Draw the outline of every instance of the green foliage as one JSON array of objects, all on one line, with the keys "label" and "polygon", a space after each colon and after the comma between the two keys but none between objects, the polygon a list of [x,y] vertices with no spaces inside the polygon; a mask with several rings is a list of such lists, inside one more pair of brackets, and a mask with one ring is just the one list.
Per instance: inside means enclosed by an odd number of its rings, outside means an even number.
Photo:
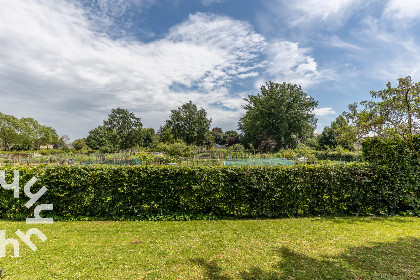
[{"label": "green foliage", "polygon": [[284,158],[290,160],[294,160],[298,157],[297,156],[296,152],[292,149],[281,149],[283,150],[279,150],[279,152],[273,155],[276,157],[279,158]]},{"label": "green foliage", "polygon": [[141,119],[136,117],[133,113],[125,109],[117,108],[118,109],[113,109],[109,115],[107,120],[104,120],[103,125],[96,128],[90,131],[86,141],[86,144],[93,149],[98,149],[104,152],[123,150],[127,150],[141,144],[142,134],[142,126]]},{"label": "green foliage", "polygon": [[[389,138],[371,137],[366,139],[362,143],[362,151],[364,159],[368,162],[378,165],[385,165],[397,170],[397,169],[414,172],[419,168],[417,165],[417,159],[415,155],[411,150],[408,144],[401,138],[399,137]],[[413,137],[413,144],[416,149],[420,148],[420,136],[417,135]]]},{"label": "green foliage", "polygon": [[58,143],[58,136],[54,128],[39,124],[34,118],[23,118],[19,119],[11,115],[7,115],[0,113],[0,145],[6,150],[12,149],[15,150],[31,150],[35,148],[38,149],[41,145],[54,144]]},{"label": "green foliage", "polygon": [[317,135],[313,135],[315,136],[309,137],[310,138],[305,139],[303,143],[308,146],[315,150],[318,150],[320,146],[319,143],[319,136]]},{"label": "green foliage", "polygon": [[211,133],[214,139],[214,142],[219,145],[223,145],[226,144],[226,140],[224,139],[224,135],[222,129],[218,127],[216,127],[211,130]]},{"label": "green foliage", "polygon": [[332,150],[327,150],[315,151],[313,152],[317,160],[341,161],[348,162],[359,162],[363,161],[362,153],[359,151],[360,152],[351,151],[340,149],[339,145],[336,149]]},{"label": "green foliage", "polygon": [[278,84],[270,81],[266,85],[261,87],[261,92],[254,96],[250,95],[244,100],[248,103],[244,107],[246,114],[239,120],[239,127],[244,133],[244,143],[251,144],[255,147],[258,147],[262,141],[269,138],[274,140],[277,144],[279,148],[290,147],[294,147],[297,142],[297,138],[306,138],[312,136],[316,121],[313,111],[318,103],[314,99],[303,92],[300,86],[287,83]]},{"label": "green foliage", "polygon": [[199,111],[196,105],[190,101],[184,104],[176,110],[171,110],[170,118],[166,122],[166,126],[170,128],[175,139],[182,139],[185,143],[189,144],[198,145],[203,145],[207,144],[209,135],[209,131],[210,125],[212,120],[207,118],[207,113],[202,107]]},{"label": "green foliage", "polygon": [[[48,190],[37,203],[54,203],[53,215],[66,219],[83,216],[111,219],[148,219],[154,216],[170,216],[176,213],[193,215],[211,215],[217,217],[278,217],[318,215],[418,214],[420,206],[418,180],[409,182],[393,173],[386,167],[352,163],[348,164],[281,166],[277,167],[170,167],[141,166],[129,167],[99,166],[48,166],[37,168],[20,168],[22,186],[34,175],[40,180],[33,187],[32,193],[42,186],[47,186]],[[0,218],[25,218],[30,212],[24,205],[26,199],[22,188],[19,200],[13,199],[13,192],[2,189],[0,193]],[[10,182],[14,168],[8,168],[6,172],[7,181]]]},{"label": "green foliage", "polygon": [[152,128],[142,128],[140,132],[140,138],[141,140],[139,141],[141,146],[144,147],[154,147],[158,144],[159,140],[159,136],[156,134],[154,129]]},{"label": "green foliage", "polygon": [[[375,165],[384,167],[395,179],[395,188],[404,190],[407,193],[415,193],[420,191],[419,185],[420,179],[420,168],[418,164],[418,157],[411,149],[409,144],[405,140],[400,137],[388,138],[371,137],[366,139],[362,144],[362,150],[364,159],[368,162]],[[417,135],[413,137],[413,147],[418,150],[420,147],[420,136]],[[410,200],[412,205],[417,205],[420,201],[420,197],[414,195]],[[411,185],[416,187],[412,189],[408,189],[405,187]]]},{"label": "green foliage", "polygon": [[177,157],[175,158],[184,157],[191,157],[197,149],[197,147],[196,146],[188,145],[181,140],[173,143],[166,144],[164,143],[158,143],[155,150],[161,152],[163,152],[172,157]]},{"label": "green foliage", "polygon": [[73,146],[77,151],[81,150],[85,148],[87,148],[86,141],[86,139],[84,138],[80,139],[77,139],[72,142]]},{"label": "green foliage", "polygon": [[244,152],[246,151],[245,147],[241,144],[237,143],[239,144],[235,144],[231,146],[229,146],[227,150],[233,152]]},{"label": "green foliage", "polygon": [[299,143],[295,149],[295,151],[297,155],[298,158],[303,157],[305,158],[305,161],[313,162],[316,160],[315,151],[308,146],[302,143]]},{"label": "green foliage", "polygon": [[172,129],[169,127],[165,125],[166,126],[161,126],[157,133],[159,136],[159,142],[164,143],[173,143],[175,142],[175,138],[172,132]]},{"label": "green foliage", "polygon": [[351,127],[343,116],[339,116],[335,121],[331,123],[331,126],[325,127],[323,131],[319,137],[319,144],[320,148],[324,149],[335,148],[339,145],[348,150],[355,150],[354,144],[356,141],[356,135],[351,131],[353,131]]},{"label": "green foliage", "polygon": [[345,115],[353,122],[359,137],[366,136],[373,132],[374,134],[382,137],[391,138],[398,136],[402,138],[416,156],[420,165],[420,151],[415,147],[413,137],[420,128],[420,83],[413,83],[409,75],[408,77],[398,79],[399,83],[397,88],[393,88],[389,82],[386,86],[386,89],[378,91],[371,91],[371,95],[375,100],[360,102],[364,107],[361,111],[357,111],[357,104],[349,105],[350,112]]}]

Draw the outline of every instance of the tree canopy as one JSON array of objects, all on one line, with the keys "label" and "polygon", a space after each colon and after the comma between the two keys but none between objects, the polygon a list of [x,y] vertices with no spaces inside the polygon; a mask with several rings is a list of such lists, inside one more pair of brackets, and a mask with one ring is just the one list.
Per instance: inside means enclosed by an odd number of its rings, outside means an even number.
[{"label": "tree canopy", "polygon": [[275,143],[277,148],[290,147],[294,147],[298,139],[308,137],[312,135],[316,124],[316,120],[314,110],[318,103],[311,97],[306,94],[298,85],[287,83],[276,83],[269,81],[266,85],[261,87],[261,92],[256,95],[250,95],[244,99],[247,103],[244,107],[246,111],[245,115],[239,121],[239,129],[243,131],[244,135],[243,139],[246,144],[251,144],[256,148],[263,142]]},{"label": "tree canopy", "polygon": [[200,145],[204,145],[208,143],[210,135],[211,135],[209,129],[212,121],[211,118],[207,118],[207,112],[202,108],[198,110],[196,105],[189,101],[176,109],[171,111],[170,119],[166,120],[166,127],[170,129],[175,139],[182,139],[185,143],[189,144]]},{"label": "tree canopy", "polygon": [[141,144],[142,126],[141,119],[136,117],[135,114],[125,109],[118,108],[116,109],[112,109],[110,114],[108,115],[108,119],[103,121],[103,125],[91,130],[86,140],[86,144],[93,149],[99,149],[112,151],[129,149]]},{"label": "tree canopy", "polygon": [[377,91],[371,91],[372,100],[361,102],[362,108],[359,112],[357,103],[349,105],[350,112],[345,113],[348,120],[352,122],[355,133],[359,138],[363,138],[371,134],[384,137],[401,137],[408,144],[410,148],[417,156],[420,159],[419,151],[413,146],[413,135],[419,133],[420,125],[420,83],[414,83],[410,76],[398,79],[398,86],[393,88],[390,82],[388,82],[385,89]]},{"label": "tree canopy", "polygon": [[0,145],[7,150],[13,147],[15,149],[22,149],[29,150],[34,148],[38,148],[42,145],[52,144],[56,144],[59,139],[57,132],[53,128],[41,124],[33,118],[23,118],[19,119],[14,116],[0,113]]},{"label": "tree canopy", "polygon": [[341,115],[336,118],[336,120],[332,122],[330,126],[326,126],[323,131],[319,137],[319,146],[324,149],[329,148],[336,148],[339,144],[343,149],[354,150],[354,144],[356,141],[355,135],[350,133],[351,131],[351,127],[347,122],[344,116]]}]

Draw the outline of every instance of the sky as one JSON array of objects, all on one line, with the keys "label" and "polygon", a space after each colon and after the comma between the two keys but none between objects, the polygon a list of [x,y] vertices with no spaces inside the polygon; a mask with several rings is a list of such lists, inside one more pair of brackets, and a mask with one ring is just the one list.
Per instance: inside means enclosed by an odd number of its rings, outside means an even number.
[{"label": "sky", "polygon": [[348,104],[370,99],[370,92],[384,89],[389,81],[396,86],[398,78],[411,76],[414,82],[420,82],[420,0],[155,0],[0,0],[0,112],[18,117],[33,117],[43,124],[54,127],[59,134],[67,134],[73,140],[87,136],[89,131],[101,124],[113,108],[121,107],[135,113],[142,120],[143,126],[158,129],[169,117],[170,111],[190,101],[205,109],[212,120],[212,127],[221,127],[224,131],[236,129],[238,121],[244,113],[245,96],[257,94],[267,81],[299,84],[305,92],[319,102],[315,112],[318,120],[317,131],[321,131],[346,109]]}]

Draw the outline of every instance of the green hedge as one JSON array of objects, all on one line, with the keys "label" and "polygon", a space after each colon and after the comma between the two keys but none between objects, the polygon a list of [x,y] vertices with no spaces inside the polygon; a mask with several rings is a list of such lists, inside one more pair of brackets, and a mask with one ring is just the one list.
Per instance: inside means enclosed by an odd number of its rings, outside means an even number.
[{"label": "green hedge", "polygon": [[[46,186],[48,190],[38,203],[53,203],[54,210],[50,211],[56,218],[71,219],[82,217],[109,219],[182,219],[206,217],[262,217],[289,217],[323,215],[341,215],[419,214],[419,189],[417,184],[409,184],[393,176],[386,167],[376,167],[366,164],[353,163],[347,164],[283,166],[275,167],[178,167],[166,166],[162,167],[150,166],[119,167],[111,166],[48,166],[29,169],[25,168],[19,169],[21,173],[21,195],[19,200],[13,198],[12,191],[0,189],[0,218],[23,219],[33,213],[33,207],[29,210],[22,206],[27,200],[23,193],[23,186],[33,175],[40,179],[33,187],[33,192],[42,186]],[[6,177],[10,183],[14,168],[7,168]]]},{"label": "green hedge", "polygon": [[[366,139],[362,143],[362,151],[363,157],[366,161],[376,165],[382,165],[393,166],[400,169],[405,169],[418,166],[416,157],[410,149],[408,144],[404,140],[400,138],[387,138],[371,137]],[[413,138],[413,143],[416,150],[420,150],[420,135],[415,135]]]},{"label": "green hedge", "polygon": [[314,151],[313,153],[318,160],[331,160],[335,161],[354,162],[361,162],[363,159],[362,154],[359,152],[345,152],[325,151]]}]

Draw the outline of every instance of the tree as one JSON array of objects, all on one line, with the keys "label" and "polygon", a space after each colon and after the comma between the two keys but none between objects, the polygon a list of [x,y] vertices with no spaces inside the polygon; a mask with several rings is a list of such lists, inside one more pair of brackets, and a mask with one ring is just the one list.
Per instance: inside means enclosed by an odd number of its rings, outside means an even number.
[{"label": "tree", "polygon": [[154,129],[152,128],[142,128],[141,131],[140,135],[141,139],[141,146],[146,147],[153,146],[157,144],[159,140],[159,136],[157,135],[156,134]]},{"label": "tree", "polygon": [[263,139],[270,139],[277,143],[277,148],[292,147],[296,145],[298,138],[301,139],[312,136],[316,123],[316,119],[314,114],[314,110],[318,103],[314,99],[303,92],[300,86],[288,83],[277,84],[270,81],[266,85],[261,87],[261,92],[254,96],[250,95],[244,99],[247,103],[244,107],[246,111],[245,115],[241,118],[238,124],[240,130],[244,132],[243,142],[258,147]]},{"label": "tree", "polygon": [[159,141],[163,143],[169,143],[167,144],[173,143],[175,142],[175,138],[172,132],[172,131],[173,130],[166,125],[165,126],[161,126],[157,132],[157,133],[159,136]]},{"label": "tree", "polygon": [[58,142],[58,136],[54,128],[39,124],[34,118],[23,118],[19,119],[11,115],[0,114],[0,144],[6,149],[23,149],[27,150],[35,148],[39,148],[40,145],[50,144],[54,144]]},{"label": "tree", "polygon": [[74,140],[72,144],[75,149],[79,151],[80,150],[84,149],[87,145],[86,144],[86,139],[84,138],[80,138],[82,139],[78,139]]},{"label": "tree", "polygon": [[110,114],[108,115],[108,119],[103,121],[103,125],[91,130],[87,139],[87,145],[93,149],[109,149],[112,151],[129,149],[141,144],[141,132],[142,126],[141,119],[136,117],[135,114],[125,109],[118,108],[116,109],[112,109]]},{"label": "tree", "polygon": [[374,100],[360,102],[363,107],[361,111],[357,111],[357,104],[353,104],[349,105],[350,112],[346,113],[346,117],[352,122],[355,133],[359,138],[365,137],[372,133],[378,136],[385,137],[401,137],[407,144],[420,161],[420,154],[413,142],[413,135],[418,134],[420,127],[420,83],[413,83],[411,77],[407,77],[398,79],[399,83],[397,88],[393,88],[390,82],[387,82],[386,89],[377,91],[370,91],[371,95]]},{"label": "tree", "polygon": [[215,143],[219,145],[224,145],[226,141],[224,138],[223,131],[221,128],[217,127],[216,127],[211,130],[211,135],[213,136],[214,140]]},{"label": "tree", "polygon": [[19,135],[18,129],[17,129],[19,121],[16,117],[9,115],[7,115],[0,113],[0,143],[3,148],[7,150],[8,150],[17,143],[18,143]]},{"label": "tree", "polygon": [[356,141],[356,137],[352,132],[351,128],[345,118],[341,115],[336,118],[336,120],[331,123],[331,126],[326,126],[323,131],[319,137],[319,144],[322,149],[335,148],[339,145],[345,149],[354,150],[354,144]]},{"label": "tree", "polygon": [[233,145],[241,143],[238,132],[233,130],[228,130],[230,131],[226,131],[223,136],[225,143],[223,143],[229,147]]},{"label": "tree", "polygon": [[166,126],[171,129],[172,133],[176,139],[182,139],[185,143],[189,144],[200,145],[205,145],[208,139],[209,135],[209,130],[211,122],[211,118],[207,118],[207,113],[202,107],[199,111],[196,105],[190,101],[184,104],[176,110],[172,110],[169,120],[166,121]]},{"label": "tree", "polygon": [[64,134],[60,136],[59,139],[58,143],[57,143],[59,147],[66,147],[70,142],[70,137],[66,134]]},{"label": "tree", "polygon": [[41,125],[38,129],[37,135],[37,139],[35,140],[35,144],[36,148],[38,148],[43,145],[55,144],[59,142],[59,137],[55,129],[54,128]]},{"label": "tree", "polygon": [[263,136],[261,139],[260,145],[258,146],[258,150],[260,150],[262,152],[269,153],[274,152],[277,146],[277,142],[273,139],[271,137]]},{"label": "tree", "polygon": [[94,129],[90,131],[86,139],[86,143],[89,148],[96,150],[100,150],[105,152],[109,152],[116,149],[113,144],[112,139],[107,133],[106,128],[103,126],[99,126]]}]

